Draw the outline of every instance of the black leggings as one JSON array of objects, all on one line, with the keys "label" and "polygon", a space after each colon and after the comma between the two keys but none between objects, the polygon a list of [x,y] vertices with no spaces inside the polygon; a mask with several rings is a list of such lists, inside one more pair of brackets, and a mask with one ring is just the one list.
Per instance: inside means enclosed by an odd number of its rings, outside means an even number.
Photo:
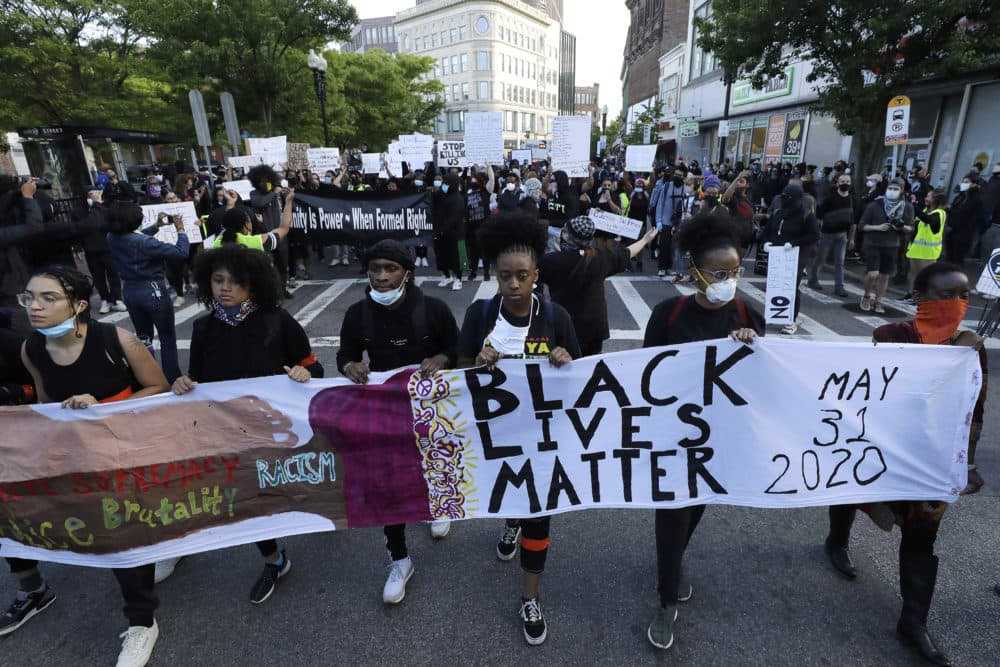
[{"label": "black leggings", "polygon": [[383,527],[386,545],[392,561],[402,560],[408,556],[405,535],[406,524],[397,524]]},{"label": "black leggings", "polygon": [[678,589],[681,575],[683,556],[692,535],[705,512],[705,504],[690,507],[675,509],[659,509],[655,511],[655,530],[658,576],[658,589],[661,606],[676,605],[678,601]]},{"label": "black leggings", "polygon": [[[132,568],[117,568],[112,571],[119,584],[125,604],[123,610],[130,626],[139,626],[152,627],[154,620],[154,614],[159,602],[154,589],[155,565],[151,564]],[[34,569],[39,565],[37,561],[13,558],[6,558],[12,573],[16,574]]]},{"label": "black leggings", "polygon": [[523,570],[528,573],[539,574],[544,572],[548,549],[550,542],[550,516],[521,520],[520,524],[522,529],[521,542],[520,563]]}]

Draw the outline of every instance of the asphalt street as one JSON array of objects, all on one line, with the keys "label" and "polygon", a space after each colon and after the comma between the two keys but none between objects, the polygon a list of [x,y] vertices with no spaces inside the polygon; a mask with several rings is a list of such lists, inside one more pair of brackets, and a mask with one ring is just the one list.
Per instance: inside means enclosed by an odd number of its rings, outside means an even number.
[{"label": "asphalt street", "polygon": [[[689,546],[685,567],[694,587],[694,598],[681,606],[673,648],[659,652],[646,641],[646,627],[656,605],[653,511],[584,511],[556,516],[541,597],[550,637],[540,648],[525,645],[517,616],[521,573],[516,561],[500,563],[493,552],[501,521],[458,521],[446,539],[432,542],[427,526],[411,525],[407,535],[416,571],[401,605],[389,608],[380,600],[387,562],[379,528],[292,537],[282,541],[294,566],[265,605],[252,606],[247,598],[262,564],[252,545],[189,556],[160,587],[160,638],[150,665],[494,665],[529,662],[582,665],[917,665],[920,661],[894,637],[900,604],[897,559],[899,532],[884,534],[862,515],[856,523],[851,547],[860,575],[853,583],[840,578],[827,561],[822,547],[827,527],[826,509],[765,510],[712,505]],[[1000,392],[995,382],[991,387],[978,466],[987,483],[978,495],[962,498],[947,511],[937,543],[941,574],[928,625],[957,666],[1000,666],[1000,597],[991,590],[1000,577],[1000,438],[997,434]],[[109,571],[46,564],[43,571],[58,595],[56,604],[0,643],[0,666],[114,665],[124,624],[118,587]],[[347,306],[364,296],[357,265],[332,269],[318,266],[285,306],[305,325],[328,376],[333,375],[340,323]],[[837,299],[828,281],[824,293],[804,290],[802,339],[868,341],[874,326],[906,317],[911,310],[893,301],[884,317],[860,312],[858,284],[849,282],[850,299]],[[656,279],[647,260],[645,274],[623,274],[606,285],[612,333],[605,352],[638,347],[650,308],[684,288]],[[417,269],[426,292],[448,302],[460,324],[466,307],[476,298],[492,294],[496,284],[468,281],[459,293],[439,287],[431,269]],[[202,311],[189,300],[177,312],[183,369],[192,320]],[[748,275],[741,283],[740,296],[759,310],[765,288],[763,278]],[[0,603],[14,598],[15,581],[0,577]],[[998,369],[1000,355],[990,341],[989,364]],[[974,306],[967,317],[972,325],[979,315]],[[128,327],[128,318],[106,317]]]}]

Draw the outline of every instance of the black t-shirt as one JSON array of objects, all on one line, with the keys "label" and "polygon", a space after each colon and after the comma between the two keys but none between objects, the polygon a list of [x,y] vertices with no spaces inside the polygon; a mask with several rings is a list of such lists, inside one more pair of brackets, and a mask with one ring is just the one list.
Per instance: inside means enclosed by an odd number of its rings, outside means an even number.
[{"label": "black t-shirt", "polygon": [[566,309],[572,320],[578,339],[585,342],[602,341],[609,337],[609,330],[604,281],[607,277],[624,271],[629,261],[629,252],[623,247],[595,248],[595,253],[589,261],[576,250],[564,250],[544,255],[539,263],[540,281],[548,285],[552,300]]},{"label": "black t-shirt", "polygon": [[199,317],[193,325],[188,376],[199,382],[223,381],[285,374],[284,366],[304,365],[315,375],[313,368],[323,369],[313,359],[309,338],[300,324],[283,308],[272,312],[256,311],[237,326],[230,325],[209,314]]},{"label": "black t-shirt", "polygon": [[541,206],[542,216],[547,220],[549,225],[561,228],[569,220],[580,215],[580,194],[577,188],[571,186],[566,192],[559,192],[557,197],[544,200]]},{"label": "black t-shirt", "polygon": [[[708,310],[699,305],[693,296],[687,297],[673,297],[658,304],[654,309],[647,324],[643,344],[644,348],[723,338],[728,337],[731,332],[740,328],[752,328],[762,337],[765,332],[764,319],[760,313],[743,302],[746,319],[745,321],[735,300],[716,310]],[[680,299],[685,299],[672,325],[668,325],[671,316]]]},{"label": "black t-shirt", "polygon": [[821,232],[826,233],[839,233],[848,231],[854,220],[853,199],[850,195],[842,197],[837,191],[829,195],[818,208],[817,215],[821,220]]},{"label": "black t-shirt", "polygon": [[[576,333],[570,316],[563,307],[556,303],[547,303],[543,297],[536,297],[533,314],[529,317],[516,317],[503,308],[503,316],[511,325],[521,327],[530,326],[525,342],[523,358],[547,358],[550,352],[557,347],[564,347],[572,358],[576,359],[582,356]],[[465,315],[458,346],[458,357],[474,359],[483,348],[486,337],[494,328],[500,306],[500,295],[490,300],[478,300],[469,306]]]},{"label": "black t-shirt", "polygon": [[124,360],[124,353],[118,340],[116,326],[91,320],[88,325],[86,337],[79,357],[70,365],[59,365],[54,362],[46,349],[46,338],[40,333],[34,332],[25,340],[25,351],[29,360],[38,372],[46,395],[51,402],[60,402],[75,395],[90,394],[99,402],[106,402],[110,399],[126,398],[121,393],[131,389],[132,377],[126,362],[114,360]]},{"label": "black t-shirt", "polygon": [[[425,296],[412,282],[407,288],[403,303],[395,310],[374,303],[369,296],[349,307],[343,319],[340,335],[340,347],[337,354],[337,364],[341,372],[348,363],[362,361],[364,353],[368,353],[370,370],[378,372],[419,364],[425,359],[442,353],[448,357],[449,365],[453,365],[457,358],[456,349],[459,335],[456,321],[449,307],[441,300]],[[424,332],[417,332],[414,312],[419,302],[425,310],[423,316]],[[371,341],[366,333],[365,317],[371,316]]]}]

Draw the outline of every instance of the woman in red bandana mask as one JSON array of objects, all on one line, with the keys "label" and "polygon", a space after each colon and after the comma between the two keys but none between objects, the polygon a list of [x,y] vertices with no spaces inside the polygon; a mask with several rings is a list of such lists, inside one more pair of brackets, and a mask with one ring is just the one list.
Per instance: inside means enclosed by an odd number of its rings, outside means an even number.
[{"label": "woman in red bandana mask", "polygon": [[[983,377],[982,388],[973,412],[968,451],[968,484],[962,495],[976,493],[985,483],[976,470],[975,452],[982,426],[986,393],[987,361],[982,338],[971,331],[958,331],[966,313],[970,288],[968,279],[961,267],[946,263],[935,263],[921,270],[913,282],[917,303],[917,312],[914,320],[884,325],[876,329],[873,336],[875,343],[899,343],[967,346],[979,350]],[[923,658],[932,664],[946,666],[952,664],[927,631],[926,623],[938,573],[938,558],[932,551],[946,503],[935,502],[898,501],[861,507],[885,530],[891,531],[894,524],[901,527],[902,538],[899,551],[900,581],[903,605],[897,631],[901,640],[914,646]],[[856,506],[846,505],[830,507],[830,532],[826,542],[826,552],[835,568],[849,580],[858,577],[847,547]]]}]

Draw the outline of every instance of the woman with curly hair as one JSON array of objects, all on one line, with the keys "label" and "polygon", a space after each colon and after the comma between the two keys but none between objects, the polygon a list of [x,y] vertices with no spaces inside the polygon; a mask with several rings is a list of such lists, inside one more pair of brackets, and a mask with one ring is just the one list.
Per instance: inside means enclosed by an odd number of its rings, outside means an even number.
[{"label": "woman with curly hair", "polygon": [[[679,250],[689,261],[696,284],[696,295],[668,298],[654,308],[646,328],[643,347],[655,347],[729,337],[748,344],[765,331],[763,317],[736,297],[737,283],[743,272],[740,227],[726,212],[699,215],[680,227],[674,239]],[[660,605],[647,630],[647,638],[656,648],[667,649],[673,644],[673,625],[678,615],[677,603],[689,600],[693,592],[691,585],[682,579],[682,561],[687,545],[705,510],[705,504],[674,509],[656,509],[655,514],[655,531]]]},{"label": "woman with curly hair", "polygon": [[[547,359],[552,366],[558,368],[582,356],[570,316],[565,309],[533,291],[539,277],[538,262],[546,247],[547,231],[534,217],[516,213],[496,215],[480,227],[479,244],[484,258],[495,266],[499,292],[493,299],[476,301],[467,309],[458,346],[459,367],[485,366],[493,370],[504,358],[526,359]],[[547,555],[550,516],[521,520],[509,520],[496,546],[497,557],[505,562],[511,560],[517,549],[518,537],[521,537],[521,564],[524,575],[520,612],[525,639],[529,645],[540,645],[548,634],[539,599],[539,586]]]},{"label": "woman with curly hair", "polygon": [[[203,253],[196,259],[195,272],[198,300],[212,311],[194,322],[191,341],[189,372],[173,382],[172,391],[179,396],[197,390],[197,383],[283,375],[297,382],[306,382],[312,377],[323,377],[323,368],[312,353],[308,336],[300,324],[280,306],[281,280],[268,254],[233,243]],[[289,573],[291,561],[272,539],[256,543],[265,561],[265,569],[251,590],[250,600],[255,604],[263,603],[272,593],[278,579]],[[160,564],[168,576],[176,564],[176,560],[166,565]]]}]

